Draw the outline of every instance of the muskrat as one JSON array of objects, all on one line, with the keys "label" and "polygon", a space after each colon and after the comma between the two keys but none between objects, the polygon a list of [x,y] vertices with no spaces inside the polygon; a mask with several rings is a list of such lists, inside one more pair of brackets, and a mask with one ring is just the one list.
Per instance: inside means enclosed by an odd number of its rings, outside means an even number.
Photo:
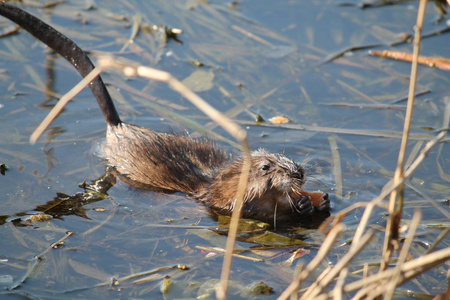
[{"label": "muskrat", "polygon": [[[122,122],[100,75],[89,84],[89,86],[101,109],[107,125],[105,152],[107,160],[120,173],[120,178],[128,184],[135,187],[166,192],[181,192],[201,201],[211,208],[227,215],[234,210],[238,182],[244,157],[233,158],[224,151],[217,147],[214,142],[205,138],[193,138],[183,135],[159,133],[148,129]],[[315,211],[329,211],[330,201],[327,194],[320,194],[319,201],[313,205],[310,195],[302,190],[305,180],[305,168],[280,154],[271,154],[264,150],[258,150],[251,153],[251,169],[243,206],[243,217],[257,219],[270,222],[300,222]],[[0,2],[0,14],[15,22],[32,35],[69,61],[77,70],[84,77],[95,67],[84,51],[70,39],[39,19],[16,7]]]}]

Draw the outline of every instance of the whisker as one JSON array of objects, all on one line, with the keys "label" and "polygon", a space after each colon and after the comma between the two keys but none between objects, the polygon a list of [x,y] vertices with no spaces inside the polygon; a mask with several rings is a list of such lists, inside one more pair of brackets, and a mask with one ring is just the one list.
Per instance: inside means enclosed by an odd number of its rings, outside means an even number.
[{"label": "whisker", "polygon": [[311,183],[312,183],[321,187],[327,187],[330,185],[327,185],[322,179],[316,178],[319,176],[315,175],[311,175],[309,176],[308,177],[308,182]]},{"label": "whisker", "polygon": [[[286,195],[288,199],[290,205],[294,212],[295,211],[299,213],[301,213],[301,212],[296,206],[293,199],[292,198],[288,192],[287,195]],[[292,191],[292,192],[296,192],[293,188]]]}]

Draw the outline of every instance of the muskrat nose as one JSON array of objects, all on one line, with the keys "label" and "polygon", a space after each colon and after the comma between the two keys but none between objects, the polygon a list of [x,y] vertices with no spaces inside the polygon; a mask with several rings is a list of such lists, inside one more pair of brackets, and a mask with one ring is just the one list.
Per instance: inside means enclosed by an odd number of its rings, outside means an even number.
[{"label": "muskrat nose", "polygon": [[303,178],[303,174],[301,173],[295,172],[291,174],[291,178],[292,177],[296,179],[301,179]]}]

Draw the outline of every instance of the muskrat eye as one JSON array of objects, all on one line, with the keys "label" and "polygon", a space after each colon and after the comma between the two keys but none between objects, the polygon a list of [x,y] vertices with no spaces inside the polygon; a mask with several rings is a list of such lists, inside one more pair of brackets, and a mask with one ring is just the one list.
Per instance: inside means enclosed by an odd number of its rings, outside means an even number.
[{"label": "muskrat eye", "polygon": [[264,165],[260,168],[265,171],[269,169],[271,167],[268,165]]}]

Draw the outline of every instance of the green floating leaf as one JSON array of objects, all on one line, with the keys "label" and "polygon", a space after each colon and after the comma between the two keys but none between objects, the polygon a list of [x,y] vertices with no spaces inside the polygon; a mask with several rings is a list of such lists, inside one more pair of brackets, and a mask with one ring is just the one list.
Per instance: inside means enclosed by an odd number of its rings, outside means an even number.
[{"label": "green floating leaf", "polygon": [[182,83],[188,87],[190,89],[195,92],[201,92],[209,90],[213,87],[213,81],[215,74],[211,71],[207,72],[207,71],[200,69],[195,71],[189,76],[182,81]]},{"label": "green floating leaf", "polygon": [[25,222],[30,223],[43,222],[48,221],[52,219],[52,216],[51,216],[47,214],[42,213],[38,213],[38,214],[31,215],[26,218],[25,221]]},{"label": "green floating leaf", "polygon": [[164,278],[162,282],[161,281],[160,290],[162,294],[167,294],[169,292],[172,282],[170,279]]},{"label": "green floating leaf", "polygon": [[[269,224],[263,222],[250,219],[241,219],[239,220],[238,229],[238,233],[242,234],[243,233],[247,233],[259,231],[263,231],[267,230],[270,226]],[[218,215],[218,223],[220,228],[223,229],[228,229],[229,227],[231,217],[229,216]]]},{"label": "green floating leaf", "polygon": [[300,240],[291,238],[281,235],[268,231],[265,232],[265,233],[257,235],[252,235],[252,236],[248,238],[247,242],[250,242],[267,246],[281,246],[304,245],[310,245],[310,243]]},{"label": "green floating leaf", "polygon": [[249,294],[262,295],[268,295],[273,293],[274,292],[272,287],[269,286],[263,282],[259,281],[260,282],[255,282],[249,285],[244,288],[244,296]]}]

